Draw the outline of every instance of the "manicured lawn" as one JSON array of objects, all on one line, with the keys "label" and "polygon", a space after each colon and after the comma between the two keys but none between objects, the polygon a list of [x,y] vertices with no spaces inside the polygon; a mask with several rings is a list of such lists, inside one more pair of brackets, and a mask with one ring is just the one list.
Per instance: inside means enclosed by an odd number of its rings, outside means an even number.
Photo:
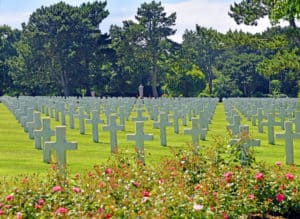
[{"label": "manicured lawn", "polygon": [[[46,173],[49,168],[49,164],[42,163],[42,151],[34,149],[34,142],[28,138],[28,135],[7,108],[1,102],[0,107],[0,176],[15,176],[20,174],[37,173]],[[74,173],[78,172],[80,173],[88,171],[96,164],[105,163],[110,156],[109,133],[106,131],[102,131],[102,124],[99,128],[99,143],[93,143],[91,133],[91,125],[86,124],[86,134],[80,136],[77,119],[74,130],[67,128],[67,141],[76,141],[78,144],[78,150],[74,151],[67,151],[67,168],[69,172]],[[191,128],[191,122],[187,122],[187,127],[180,125],[180,134],[173,134],[173,127],[167,127],[167,147],[160,146],[159,141],[159,129],[153,129],[153,121],[149,120],[145,122],[145,134],[154,134],[154,141],[145,141],[145,156],[146,164],[150,164],[161,159],[164,156],[170,155],[170,148],[183,148],[188,149],[191,142],[191,135],[183,135],[183,128]],[[261,147],[255,147],[257,160],[263,160],[271,164],[281,160],[284,164],[284,141],[276,139],[276,145],[269,145],[267,139],[266,128],[264,128],[265,133],[261,134],[257,132],[257,127],[253,126],[244,117],[241,124],[249,124],[251,137],[261,139]],[[203,146],[210,144],[215,144],[217,140],[223,142],[225,147],[230,138],[226,129],[227,122],[225,119],[223,104],[218,104],[212,121],[210,125],[206,141],[199,142]],[[134,124],[130,119],[135,116],[133,111],[128,121],[126,123],[126,131],[118,131],[118,139],[119,151],[125,151],[132,154],[133,160],[135,156],[134,141],[126,141],[125,134],[134,133]],[[300,165],[300,140],[295,140],[294,145],[295,164]],[[53,119],[51,119],[51,125],[54,129],[55,126],[61,124]],[[278,126],[275,132],[282,132]],[[102,114],[102,119],[105,118]]]}]

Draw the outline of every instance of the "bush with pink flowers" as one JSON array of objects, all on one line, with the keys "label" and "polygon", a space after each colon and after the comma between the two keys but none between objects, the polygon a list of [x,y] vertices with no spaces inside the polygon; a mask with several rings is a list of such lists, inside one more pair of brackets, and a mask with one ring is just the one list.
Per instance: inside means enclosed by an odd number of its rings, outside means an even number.
[{"label": "bush with pink flowers", "polygon": [[280,163],[270,164],[251,162],[250,166],[242,167],[235,160],[225,147],[218,146],[204,147],[198,154],[187,151],[174,151],[174,156],[165,159],[155,164],[143,164],[134,162],[134,157],[125,152],[121,153],[110,158],[106,164],[95,165],[93,169],[85,174],[70,174],[63,176],[53,167],[46,176],[35,175],[1,179],[0,187],[0,218],[128,218],[236,218],[253,214],[263,216],[272,214],[285,216],[300,215],[300,186],[299,171],[296,166],[287,166]]}]

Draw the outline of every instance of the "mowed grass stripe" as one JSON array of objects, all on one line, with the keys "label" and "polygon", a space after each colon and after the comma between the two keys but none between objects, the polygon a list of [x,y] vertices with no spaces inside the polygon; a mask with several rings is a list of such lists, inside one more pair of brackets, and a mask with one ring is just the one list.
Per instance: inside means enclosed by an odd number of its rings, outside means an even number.
[{"label": "mowed grass stripe", "polygon": [[[50,165],[42,162],[42,151],[34,149],[34,142],[28,138],[28,134],[23,131],[23,129],[13,116],[3,104],[0,104],[0,175],[12,175],[32,173],[46,173]],[[72,151],[67,151],[67,165],[68,171],[72,174],[85,172],[92,169],[95,164],[105,163],[110,156],[109,132],[102,130],[102,125],[99,125],[99,143],[92,142],[91,129],[91,125],[86,124],[86,134],[82,135],[79,134],[79,125],[77,119],[75,121],[75,129],[71,129],[67,128],[67,141],[76,141],[78,144],[78,150]],[[180,134],[174,134],[172,126],[167,128],[167,138],[168,146],[164,147],[159,145],[159,129],[153,129],[153,121],[149,120],[145,122],[145,134],[154,134],[154,141],[145,141],[145,149],[146,163],[150,164],[159,160],[163,157],[171,155],[170,148],[188,148],[191,141],[191,135],[183,135],[183,129],[191,127],[191,122],[188,122],[186,127],[180,125]],[[284,162],[284,142],[281,140],[276,140],[276,145],[269,145],[267,142],[267,133],[262,134],[257,133],[257,127],[251,125],[246,119],[242,117],[242,124],[249,124],[252,138],[260,138],[262,143],[260,147],[255,147],[256,155],[256,160],[263,160],[269,163],[273,163],[279,160]],[[220,139],[226,143],[230,138],[226,130],[227,120],[226,122],[223,104],[219,103],[218,104],[209,128],[206,141],[200,141],[200,145],[204,146],[215,143],[215,139]],[[132,112],[128,121],[126,121],[126,131],[118,131],[118,145],[120,151],[127,151],[132,154],[133,160],[135,156],[134,142],[127,141],[125,137],[126,133],[134,133],[135,125],[130,119],[135,116],[135,112]],[[300,164],[300,140],[294,141],[295,163]],[[51,125],[53,129],[61,123],[51,119]],[[281,132],[280,128],[276,128],[276,132]],[[68,125],[68,115],[66,121]],[[101,115],[102,119],[106,116]]]},{"label": "mowed grass stripe", "polygon": [[41,151],[35,150],[33,145],[33,141],[28,138],[28,134],[24,132],[23,128],[20,125],[15,118],[5,106],[1,102],[0,107],[0,175],[10,175],[25,174],[35,172],[44,172],[48,169],[48,165],[42,162]]}]

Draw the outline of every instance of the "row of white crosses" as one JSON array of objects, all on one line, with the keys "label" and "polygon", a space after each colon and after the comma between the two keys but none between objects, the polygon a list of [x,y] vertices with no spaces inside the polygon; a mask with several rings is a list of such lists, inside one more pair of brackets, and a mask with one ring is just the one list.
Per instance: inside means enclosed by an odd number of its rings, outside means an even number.
[{"label": "row of white crosses", "polygon": [[[263,127],[266,126],[267,127],[268,139],[268,144],[275,144],[275,138],[285,139],[285,150],[286,164],[294,164],[293,139],[300,138],[300,111],[298,111],[298,99],[294,98],[272,99],[274,98],[261,98],[257,99],[253,98],[239,98],[237,99],[226,99],[224,105],[228,112],[235,112],[234,118],[238,121],[239,114],[240,113],[248,119],[248,121],[252,121],[252,125],[256,127],[256,122],[257,120],[258,132],[263,133]],[[279,126],[283,130],[285,130],[285,133],[279,134],[274,134],[274,126]],[[235,131],[240,123],[238,122],[233,122],[230,127],[232,126]],[[295,125],[295,134],[293,131],[293,122]],[[239,113],[235,111],[237,109]]]},{"label": "row of white crosses", "polygon": [[[66,150],[73,150],[77,149],[77,142],[66,142],[66,126],[57,126],[55,132],[50,128],[50,118],[43,118],[41,121],[41,113],[37,111],[33,112],[33,108],[28,108],[26,116],[19,115],[19,110],[18,106],[20,102],[16,99],[12,99],[7,97],[4,101],[2,100],[4,103],[11,111],[16,117],[19,116],[24,120],[27,121],[24,126],[24,130],[28,132],[30,139],[34,139],[34,145],[36,149],[43,149],[43,161],[47,163],[51,162],[51,151],[55,151],[57,159],[57,165],[60,171],[60,173],[65,174],[66,160]],[[50,138],[55,135],[55,141],[50,141]],[[34,116],[30,116],[31,113]],[[32,119],[32,121],[28,121]]]},{"label": "row of white crosses", "polygon": [[[53,133],[50,128],[50,120],[43,120],[43,127],[41,129],[40,112],[34,110],[39,110],[58,121],[61,121],[62,125],[66,125],[65,115],[69,113],[69,127],[74,129],[74,119],[77,115],[79,122],[79,128],[80,134],[85,134],[85,122],[92,125],[92,136],[94,142],[98,142],[98,124],[105,123],[99,116],[101,110],[106,113],[108,124],[102,127],[104,131],[109,131],[110,137],[111,153],[117,152],[117,141],[116,132],[119,130],[125,130],[124,121],[127,120],[135,100],[131,98],[125,100],[125,104],[120,104],[125,99],[113,99],[85,98],[81,99],[71,98],[66,99],[59,97],[55,98],[39,97],[22,97],[14,102],[16,106],[24,103],[27,112],[26,116],[23,116],[26,120],[24,128],[30,127],[30,130],[35,131],[35,147],[42,150],[44,147],[40,142],[42,137],[48,141],[49,137]],[[186,126],[186,119],[185,115],[188,114],[188,118],[192,120],[192,130],[184,130],[184,134],[191,134],[193,144],[196,148],[199,144],[197,139],[205,140],[205,136],[209,122],[213,114],[217,101],[216,99],[203,99],[195,98],[188,101],[185,99],[155,99],[154,101],[159,100],[160,103],[158,104],[160,121],[153,121],[153,126],[160,129],[160,143],[163,147],[167,145],[166,132],[166,127],[171,125],[167,118],[172,117],[175,122],[174,132],[178,134],[178,118],[182,119],[182,124]],[[136,149],[139,154],[143,151],[143,146],[140,142],[154,138],[140,133],[142,127],[141,122],[149,119],[141,114],[144,112],[142,100],[138,100],[136,104],[136,111],[137,117],[132,119],[136,122]],[[44,161],[49,163],[49,150],[44,151]],[[116,125],[116,113],[120,118],[120,125]],[[169,115],[167,113],[175,108],[173,114]],[[186,109],[181,111],[180,117],[178,111],[179,108]],[[150,102],[154,103],[152,99],[148,99],[148,108]],[[200,116],[200,119],[192,118],[194,116]],[[127,137],[128,140],[132,140],[133,137]],[[34,108],[29,107],[34,103]],[[33,139],[33,133],[29,136]],[[139,159],[144,155],[138,155]],[[183,100],[187,101],[180,105]],[[158,115],[155,119],[158,120]]]}]

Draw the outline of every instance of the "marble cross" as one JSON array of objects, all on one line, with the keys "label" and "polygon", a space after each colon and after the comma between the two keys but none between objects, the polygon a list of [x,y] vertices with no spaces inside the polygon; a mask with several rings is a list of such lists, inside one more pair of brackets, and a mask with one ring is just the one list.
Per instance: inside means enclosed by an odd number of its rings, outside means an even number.
[{"label": "marble cross", "polygon": [[[26,126],[27,126],[29,137],[30,139],[34,139],[34,135],[33,134],[34,130],[39,129],[40,129],[42,124],[41,123],[41,113],[39,112],[34,112],[33,115],[33,121],[31,122],[27,122]],[[39,140],[37,139],[36,139],[37,141]],[[40,144],[39,142],[38,144]]]},{"label": "marble cross", "polygon": [[[36,139],[40,139],[37,141],[35,141],[35,148],[38,149],[42,149],[44,148],[44,144],[46,141],[50,141],[51,136],[54,136],[55,133],[52,129],[51,131],[50,122],[50,118],[43,118],[42,121],[42,125],[41,129],[37,130],[34,130],[34,138]],[[42,142],[41,140],[42,138]],[[41,142],[43,143],[40,143]]]},{"label": "marble cross", "polygon": [[46,160],[51,157],[51,150],[55,151],[57,159],[58,167],[60,170],[64,170],[66,166],[66,150],[76,150],[77,148],[77,143],[75,142],[67,142],[66,139],[66,126],[57,126],[55,131],[56,135],[56,139],[53,143],[52,141],[45,142],[44,151],[44,160],[45,162],[49,162],[51,160]]},{"label": "marble cross", "polygon": [[92,113],[92,118],[86,120],[87,124],[92,124],[92,138],[93,142],[98,142],[98,124],[102,124],[105,122],[101,119],[100,119],[99,115],[99,111],[97,110],[93,110]]},{"label": "marble cross", "polygon": [[268,113],[267,117],[268,119],[268,121],[267,122],[263,122],[262,124],[263,126],[267,126],[268,128],[268,143],[271,144],[275,144],[274,133],[274,126],[281,126],[281,122],[277,122],[275,121],[275,117],[273,113]]},{"label": "marble cross", "polygon": [[300,133],[293,133],[292,127],[293,125],[294,124],[290,121],[286,121],[285,124],[285,133],[277,134],[276,133],[276,138],[283,139],[285,140],[285,148],[286,160],[286,164],[294,164],[294,158],[293,141],[295,139],[299,139],[300,137]]},{"label": "marble cross", "polygon": [[168,120],[168,115],[166,113],[162,112],[160,114],[160,121],[158,121],[160,122],[156,121],[155,120],[153,124],[154,128],[159,128],[160,130],[160,142],[161,146],[165,146],[167,145],[166,132],[166,127],[171,125],[171,124]]},{"label": "marble cross", "polygon": [[129,141],[134,141],[136,142],[136,146],[137,158],[138,162],[140,162],[144,163],[144,141],[148,141],[153,140],[153,135],[151,134],[144,134],[144,122],[142,121],[139,121],[135,122],[135,134],[128,134],[126,135],[126,139]]},{"label": "marble cross", "polygon": [[117,116],[115,114],[111,114],[109,118],[109,122],[108,125],[102,127],[103,131],[109,131],[110,135],[110,141],[111,153],[116,153],[118,152],[117,147],[117,131],[119,130],[123,130],[123,127],[121,125],[117,125],[116,120]]},{"label": "marble cross", "polygon": [[238,150],[240,150],[240,163],[242,166],[246,166],[250,164],[249,147],[254,146],[260,146],[260,140],[258,139],[250,139],[249,134],[249,126],[243,125],[242,124],[239,128],[239,138],[237,139],[231,139],[230,141],[230,145],[236,145],[238,146]]}]

